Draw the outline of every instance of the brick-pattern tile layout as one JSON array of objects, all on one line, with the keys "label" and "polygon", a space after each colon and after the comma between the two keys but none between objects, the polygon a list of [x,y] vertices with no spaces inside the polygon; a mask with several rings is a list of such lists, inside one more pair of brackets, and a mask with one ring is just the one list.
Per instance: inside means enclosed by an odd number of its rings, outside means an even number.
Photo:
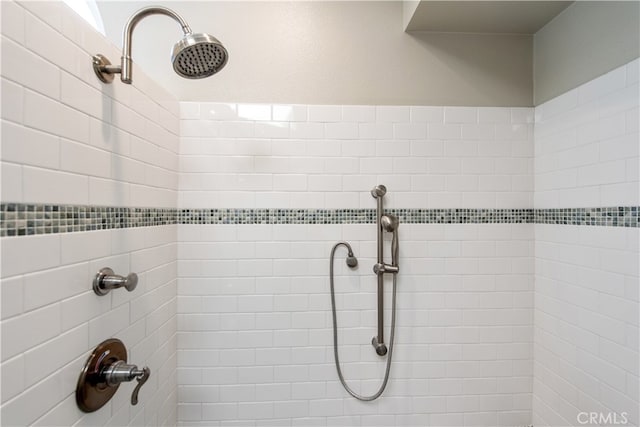
[{"label": "brick-pattern tile layout", "polygon": [[[639,179],[639,159],[640,141],[638,132],[640,90],[638,84],[640,61],[635,60],[560,96],[536,108],[535,143],[535,206],[536,210],[535,261],[535,324],[533,410],[533,425],[578,425],[584,421],[584,413],[602,414],[602,424],[623,423],[636,426],[640,424],[638,411],[640,375],[639,343],[639,230],[637,226],[637,207],[640,203]],[[629,206],[628,210],[611,208],[596,211],[585,209],[576,217],[570,208],[591,206]],[[549,221],[537,212],[564,213],[565,222]],[[593,222],[624,227],[579,227]]]},{"label": "brick-pattern tile layout", "polygon": [[[164,220],[168,213],[175,216],[177,204],[179,125],[179,102],[137,68],[134,85],[103,85],[91,70],[91,55],[100,52],[113,60],[120,57],[120,51],[62,2],[0,1],[2,42],[1,92],[2,96],[1,205],[1,349],[2,390],[0,411],[3,425],[19,426],[88,425],[175,425],[177,416],[176,351],[177,252],[175,219]],[[152,376],[142,389],[137,407],[128,402],[133,385],[122,385],[114,398],[102,409],[89,415],[78,410],[75,400],[75,386],[87,357],[98,343],[113,337],[121,339],[129,349],[129,362],[150,367]],[[102,298],[93,293],[91,283],[96,272],[107,265],[119,274],[138,273],[140,282],[134,292],[114,292]]]}]

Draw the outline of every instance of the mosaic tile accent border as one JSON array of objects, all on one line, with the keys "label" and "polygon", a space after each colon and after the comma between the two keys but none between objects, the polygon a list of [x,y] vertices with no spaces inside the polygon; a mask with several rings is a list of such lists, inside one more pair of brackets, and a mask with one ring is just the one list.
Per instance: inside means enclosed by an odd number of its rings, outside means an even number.
[{"label": "mosaic tile accent border", "polygon": [[[0,207],[0,237],[63,233],[177,224],[374,224],[376,209],[200,209],[140,208],[2,203]],[[386,211],[399,217],[401,223],[422,224],[435,223],[439,224],[494,223],[529,223],[590,226],[640,227],[640,207],[636,206],[620,207],[547,209],[390,209]]]},{"label": "mosaic tile accent border", "polygon": [[[376,209],[184,209],[179,212],[179,224],[371,224],[375,223]],[[434,223],[532,223],[534,217],[532,209],[388,209],[385,211],[397,216],[401,223],[411,223],[415,224]]]},{"label": "mosaic tile accent border", "polygon": [[109,207],[68,205],[23,204],[17,203],[1,203],[0,208],[0,236],[17,236],[76,232],[139,227],[173,224],[177,223],[177,209]]},{"label": "mosaic tile accent border", "polygon": [[541,224],[576,225],[599,226],[630,227],[640,227],[639,215],[640,207],[636,206],[627,206],[625,207],[578,208],[554,209],[534,209],[534,223]]},{"label": "mosaic tile accent border", "polygon": [[373,223],[375,219],[375,209],[184,209],[179,212],[179,224],[186,224],[358,224]]}]

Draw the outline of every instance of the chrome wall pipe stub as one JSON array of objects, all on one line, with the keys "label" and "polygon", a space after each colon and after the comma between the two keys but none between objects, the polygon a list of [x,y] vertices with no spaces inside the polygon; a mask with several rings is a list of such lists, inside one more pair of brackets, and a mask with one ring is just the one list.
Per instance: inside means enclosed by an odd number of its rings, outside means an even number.
[{"label": "chrome wall pipe stub", "polygon": [[102,296],[107,295],[112,290],[124,287],[127,291],[132,292],[137,287],[138,281],[138,277],[136,273],[131,273],[126,276],[116,275],[111,268],[106,267],[99,270],[96,274],[93,281],[93,289],[96,294]]}]

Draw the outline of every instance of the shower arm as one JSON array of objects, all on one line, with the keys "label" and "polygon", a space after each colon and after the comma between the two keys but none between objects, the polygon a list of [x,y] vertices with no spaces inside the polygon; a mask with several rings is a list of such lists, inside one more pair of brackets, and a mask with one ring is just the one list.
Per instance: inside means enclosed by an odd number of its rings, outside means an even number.
[{"label": "shower arm", "polygon": [[144,18],[151,15],[159,14],[171,17],[180,24],[185,35],[192,33],[191,29],[184,19],[178,14],[170,9],[160,6],[152,6],[141,9],[137,12],[128,20],[123,31],[123,46],[120,66],[112,65],[102,54],[95,55],[93,59],[94,69],[100,80],[106,83],[110,83],[113,79],[113,74],[121,73],[121,81],[126,84],[132,84],[132,60],[131,56],[132,46],[132,36],[135,26]]}]

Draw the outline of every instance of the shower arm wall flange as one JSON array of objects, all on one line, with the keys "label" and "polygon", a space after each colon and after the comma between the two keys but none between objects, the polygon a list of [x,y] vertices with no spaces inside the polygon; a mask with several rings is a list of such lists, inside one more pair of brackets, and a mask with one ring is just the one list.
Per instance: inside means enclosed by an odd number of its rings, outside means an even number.
[{"label": "shower arm wall flange", "polygon": [[114,76],[116,74],[121,73],[121,66],[116,66],[112,65],[110,61],[103,54],[97,54],[92,57],[92,63],[94,71],[96,75],[101,82],[109,84],[113,82]]},{"label": "shower arm wall flange", "polygon": [[128,20],[123,31],[123,46],[120,66],[114,66],[103,54],[97,54],[93,56],[92,61],[94,71],[99,79],[104,83],[112,83],[115,74],[121,74],[121,81],[126,84],[132,84],[132,59],[131,55],[133,30],[138,23],[144,18],[150,15],[159,14],[171,17],[180,24],[182,30],[185,35],[193,33],[191,28],[181,16],[170,9],[160,6],[151,6],[139,10]]}]

